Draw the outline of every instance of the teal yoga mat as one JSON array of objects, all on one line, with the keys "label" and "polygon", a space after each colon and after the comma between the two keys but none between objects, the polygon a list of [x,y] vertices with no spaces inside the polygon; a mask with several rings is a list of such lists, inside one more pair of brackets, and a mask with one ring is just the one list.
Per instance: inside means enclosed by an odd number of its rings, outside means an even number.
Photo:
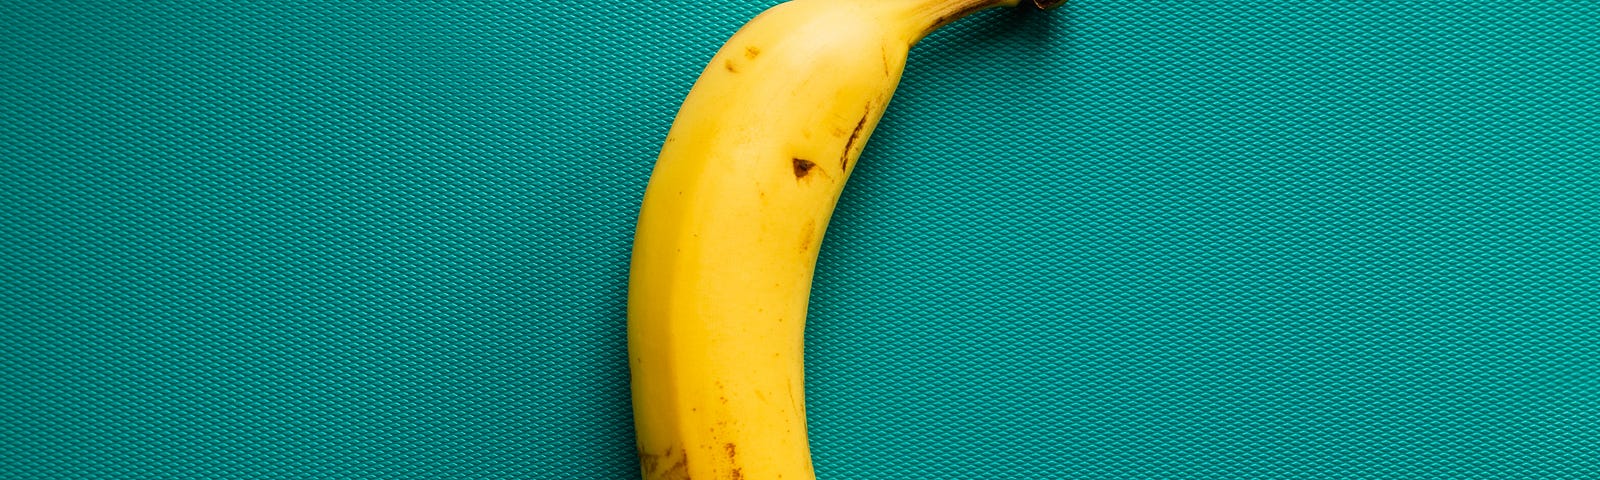
[{"label": "teal yoga mat", "polygon": [[[940,32],[915,49],[900,90],[851,181],[824,244],[808,327],[808,398],[817,471],[826,479],[1263,479],[1312,478],[1595,479],[1600,470],[1600,3],[1585,1],[1074,1],[1052,14],[987,11]],[[677,105],[715,48],[768,1],[548,2],[74,2],[19,0],[0,4],[0,478],[260,478],[623,479],[636,477],[625,358],[625,280],[636,204]]]}]

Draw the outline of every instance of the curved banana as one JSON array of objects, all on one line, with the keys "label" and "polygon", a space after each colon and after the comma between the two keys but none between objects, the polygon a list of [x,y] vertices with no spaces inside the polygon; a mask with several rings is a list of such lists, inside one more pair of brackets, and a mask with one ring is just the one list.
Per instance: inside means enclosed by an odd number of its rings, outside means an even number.
[{"label": "curved banana", "polygon": [[[630,274],[628,340],[637,443],[643,478],[667,480],[806,480],[814,478],[806,432],[802,356],[804,326],[815,261],[832,211],[856,160],[894,93],[910,48],[931,31],[968,14],[990,7],[1016,5],[1019,0],[794,0],[770,8],[741,28],[716,54],[689,93],[669,133],[645,193],[639,216]],[[1058,3],[1039,0],[1040,8]]]}]

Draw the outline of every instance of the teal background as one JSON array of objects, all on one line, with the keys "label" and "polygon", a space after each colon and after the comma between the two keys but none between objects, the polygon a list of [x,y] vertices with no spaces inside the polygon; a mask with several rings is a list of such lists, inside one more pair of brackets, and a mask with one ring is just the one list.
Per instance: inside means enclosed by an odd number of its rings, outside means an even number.
[{"label": "teal background", "polygon": [[[1600,3],[1583,1],[1074,1],[1050,15],[990,10],[937,33],[914,51],[901,88],[847,190],[824,244],[808,327],[808,389],[816,468],[827,479],[1600,478]],[[64,2],[0,1],[0,476],[8,478],[330,478],[619,479],[636,477],[623,342],[626,270],[636,206],[676,106],[716,47],[769,1],[555,2]]]}]

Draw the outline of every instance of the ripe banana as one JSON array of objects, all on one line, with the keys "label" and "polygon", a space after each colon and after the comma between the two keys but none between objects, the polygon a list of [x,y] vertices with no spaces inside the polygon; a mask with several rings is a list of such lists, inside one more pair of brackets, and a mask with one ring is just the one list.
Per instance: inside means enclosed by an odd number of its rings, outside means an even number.
[{"label": "ripe banana", "polygon": [[[895,91],[910,48],[933,30],[971,13],[991,7],[1016,5],[1019,0],[793,0],[770,8],[741,28],[716,54],[688,94],[667,137],[645,193],[638,220],[629,283],[628,338],[637,445],[643,477],[648,480],[806,480],[814,478],[806,431],[802,359],[804,325],[815,260],[834,206],[859,155]],[[1035,0],[1035,5],[1047,9],[1060,1]]]}]

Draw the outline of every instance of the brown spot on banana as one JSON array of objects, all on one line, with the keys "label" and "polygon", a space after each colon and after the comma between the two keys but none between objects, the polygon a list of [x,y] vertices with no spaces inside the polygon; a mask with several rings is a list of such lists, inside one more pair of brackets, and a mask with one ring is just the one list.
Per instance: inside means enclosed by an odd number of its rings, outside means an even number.
[{"label": "brown spot on banana", "polygon": [[856,141],[860,138],[866,122],[871,113],[872,105],[868,104],[865,111],[856,124],[845,145],[841,157],[841,171],[848,171],[851,153]]},{"label": "brown spot on banana", "polygon": [[729,461],[731,472],[731,478],[735,480],[743,480],[742,468],[738,467],[737,448],[734,443],[724,443],[724,449]]},{"label": "brown spot on banana", "polygon": [[744,50],[746,58],[752,60],[756,58],[761,54],[761,50],[757,47],[753,46],[747,46]]},{"label": "brown spot on banana", "polygon": [[645,452],[641,448],[638,452],[643,478],[655,480],[691,480],[688,472],[686,451],[676,453],[674,448],[669,446],[664,452],[657,454]]},{"label": "brown spot on banana", "polygon": [[728,72],[737,74],[739,71],[733,60],[729,59],[724,61],[724,67]]},{"label": "brown spot on banana", "polygon": [[800,250],[807,253],[813,246],[815,242],[817,231],[816,223],[815,220],[809,220],[802,228],[800,243]]},{"label": "brown spot on banana", "polygon": [[646,476],[658,469],[661,455],[655,454],[647,454],[640,448],[636,447],[637,454],[641,469]]},{"label": "brown spot on banana", "polygon": [[791,160],[794,175],[797,180],[805,177],[817,166],[814,162],[796,157]]},{"label": "brown spot on banana", "polygon": [[685,456],[675,463],[661,476],[661,480],[692,480],[687,467],[687,457]]},{"label": "brown spot on banana", "polygon": [[796,397],[792,380],[786,379],[786,386],[789,397],[794,408],[794,411],[801,415],[801,421],[804,422],[804,404]]}]

